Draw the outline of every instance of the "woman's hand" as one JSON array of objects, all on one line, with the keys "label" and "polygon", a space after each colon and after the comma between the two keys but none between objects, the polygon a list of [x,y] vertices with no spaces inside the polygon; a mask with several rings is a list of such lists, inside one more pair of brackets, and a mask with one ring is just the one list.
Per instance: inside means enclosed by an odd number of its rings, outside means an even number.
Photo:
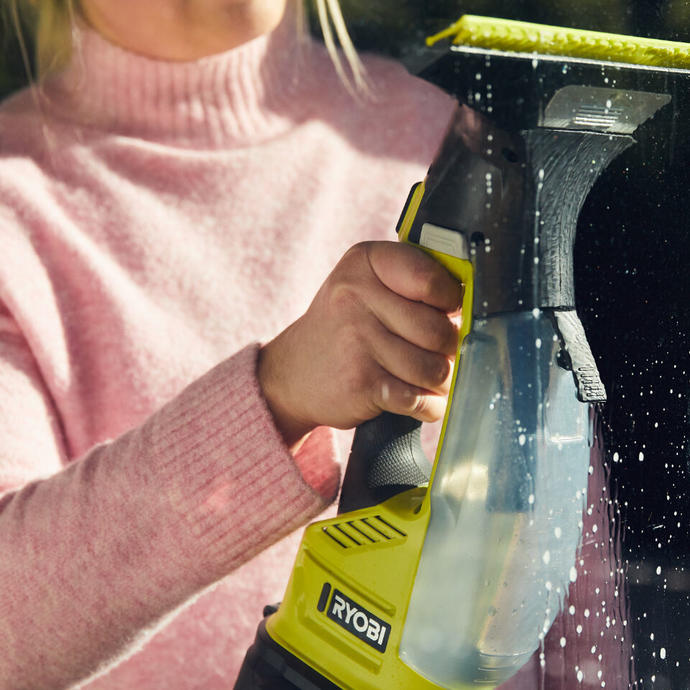
[{"label": "woman's hand", "polygon": [[367,242],[353,246],[342,258],[320,289],[306,313],[262,349],[259,358],[259,380],[278,427],[291,447],[315,427],[325,425],[340,428],[350,428],[385,411],[411,416],[422,421],[435,421],[443,415],[451,378],[453,359],[457,349],[462,287],[439,263],[417,248],[396,242]]}]

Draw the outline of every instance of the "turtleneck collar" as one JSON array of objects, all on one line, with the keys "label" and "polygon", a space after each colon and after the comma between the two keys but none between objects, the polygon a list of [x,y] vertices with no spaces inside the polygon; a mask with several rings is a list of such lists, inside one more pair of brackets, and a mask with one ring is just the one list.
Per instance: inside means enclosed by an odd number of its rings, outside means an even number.
[{"label": "turtleneck collar", "polygon": [[278,135],[308,112],[309,97],[323,80],[333,84],[332,67],[324,48],[307,37],[300,37],[294,15],[289,12],[274,31],[225,52],[189,62],[164,61],[148,58],[113,45],[96,32],[83,26],[75,28],[75,50],[71,64],[63,73],[46,84],[44,91],[54,113],[83,126],[94,127],[120,134],[182,144],[215,146],[248,144]]}]

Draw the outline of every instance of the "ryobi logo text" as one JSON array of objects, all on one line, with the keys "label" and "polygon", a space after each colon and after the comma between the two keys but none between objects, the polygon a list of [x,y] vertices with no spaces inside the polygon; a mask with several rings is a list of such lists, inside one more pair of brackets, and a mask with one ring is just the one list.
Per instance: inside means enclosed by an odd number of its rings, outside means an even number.
[{"label": "ryobi logo text", "polygon": [[334,589],[327,612],[327,616],[351,633],[380,652],[385,652],[391,626],[377,617],[336,589]]}]

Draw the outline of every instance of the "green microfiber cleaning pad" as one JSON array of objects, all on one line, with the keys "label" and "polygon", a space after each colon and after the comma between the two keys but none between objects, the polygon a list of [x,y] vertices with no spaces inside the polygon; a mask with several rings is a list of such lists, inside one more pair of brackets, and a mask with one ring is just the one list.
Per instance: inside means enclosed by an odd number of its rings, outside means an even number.
[{"label": "green microfiber cleaning pad", "polygon": [[429,46],[442,39],[451,38],[454,44],[516,52],[567,56],[588,59],[672,68],[690,69],[690,43],[685,43],[561,27],[471,15],[464,15],[448,28],[427,39]]}]

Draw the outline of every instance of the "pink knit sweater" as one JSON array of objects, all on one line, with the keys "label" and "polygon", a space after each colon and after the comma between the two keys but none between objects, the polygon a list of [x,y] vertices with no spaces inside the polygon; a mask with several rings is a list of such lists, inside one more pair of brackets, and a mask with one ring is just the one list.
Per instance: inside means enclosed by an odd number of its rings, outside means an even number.
[{"label": "pink knit sweater", "polygon": [[254,374],[257,348],[299,316],[342,253],[359,239],[394,238],[393,227],[411,184],[423,177],[453,105],[449,98],[385,59],[366,58],[377,99],[357,104],[342,86],[321,46],[298,43],[289,25],[229,52],[192,63],[161,63],[119,50],[91,32],[82,31],[71,68],[47,85],[41,100],[24,91],[3,104],[0,117],[0,689],[59,689],[83,682],[97,690],[230,688],[265,604],[281,600],[299,535],[286,536],[324,510],[338,490],[339,468],[331,431],[317,429],[293,459],[274,426]]}]

